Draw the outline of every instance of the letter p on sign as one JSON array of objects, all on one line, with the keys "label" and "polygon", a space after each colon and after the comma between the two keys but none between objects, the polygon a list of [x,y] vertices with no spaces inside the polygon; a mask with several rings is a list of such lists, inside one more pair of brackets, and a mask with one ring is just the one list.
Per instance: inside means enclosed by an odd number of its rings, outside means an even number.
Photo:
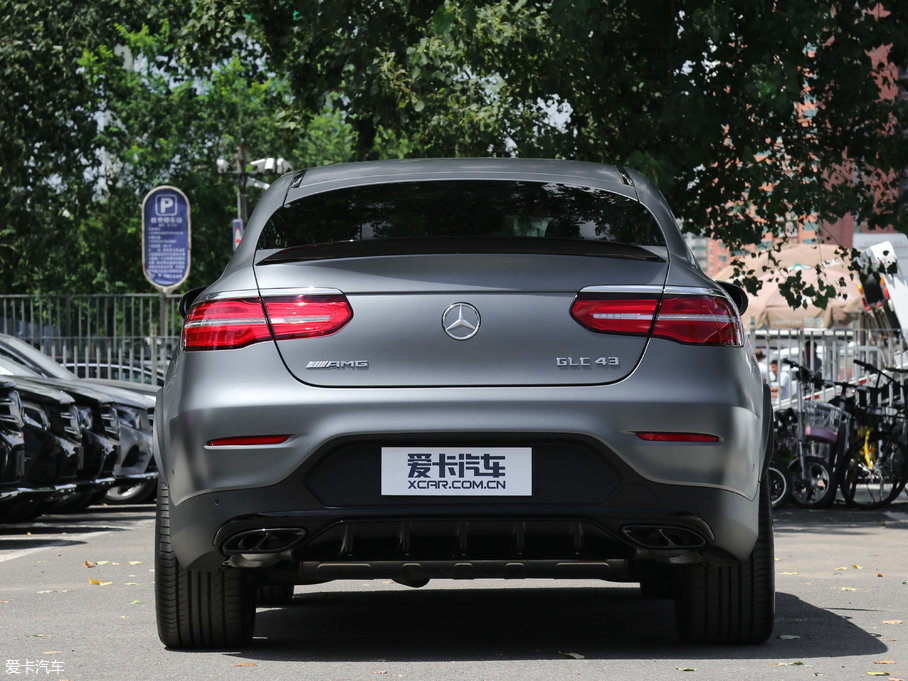
[{"label": "letter p on sign", "polygon": [[156,196],[155,211],[156,215],[162,216],[175,215],[177,214],[177,204],[175,196],[164,195]]}]

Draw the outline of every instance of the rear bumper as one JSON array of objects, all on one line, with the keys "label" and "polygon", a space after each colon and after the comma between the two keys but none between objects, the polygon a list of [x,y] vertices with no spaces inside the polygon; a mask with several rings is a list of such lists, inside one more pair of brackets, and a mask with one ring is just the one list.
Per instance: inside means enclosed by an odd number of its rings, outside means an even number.
[{"label": "rear bumper", "polygon": [[[210,568],[230,560],[235,564],[265,567],[279,562],[302,565],[301,574],[377,575],[416,569],[434,574],[512,572],[577,574],[584,563],[595,563],[601,572],[611,559],[674,562],[743,560],[750,552],[758,533],[757,493],[767,442],[763,388],[740,351],[691,353],[682,375],[678,368],[647,360],[626,380],[611,385],[520,388],[323,389],[306,386],[291,378],[268,343],[243,349],[226,372],[223,358],[231,352],[179,355],[157,404],[155,444],[160,473],[170,487],[172,544],[183,565]],[[534,450],[533,496],[521,498],[381,497],[379,467],[381,446],[420,445],[528,446]],[[242,533],[290,529],[292,542],[264,556],[242,551]],[[720,436],[715,444],[652,443],[636,437],[638,431],[699,432]],[[253,434],[287,434],[287,442],[262,447],[206,445],[213,439]],[[691,546],[647,546],[647,532],[669,537],[674,529],[691,538]]]},{"label": "rear bumper", "polygon": [[298,565],[306,580],[346,578],[393,577],[405,573],[437,576],[579,576],[584,570],[608,579],[617,574],[614,561],[652,561],[660,563],[721,562],[744,559],[750,553],[757,536],[757,500],[727,489],[651,482],[592,441],[537,438],[534,492],[530,498],[382,497],[378,488],[380,448],[372,442],[347,438],[327,444],[280,482],[263,487],[209,491],[187,497],[171,509],[171,530],[174,549],[184,565],[212,568],[227,561],[236,566],[270,568]]}]

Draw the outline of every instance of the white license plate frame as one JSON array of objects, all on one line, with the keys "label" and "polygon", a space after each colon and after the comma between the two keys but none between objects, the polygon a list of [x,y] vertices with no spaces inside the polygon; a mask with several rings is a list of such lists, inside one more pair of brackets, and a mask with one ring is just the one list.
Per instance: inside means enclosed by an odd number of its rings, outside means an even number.
[{"label": "white license plate frame", "polygon": [[444,496],[521,497],[532,496],[533,480],[533,453],[531,447],[405,447],[390,446],[381,448],[381,496]]}]

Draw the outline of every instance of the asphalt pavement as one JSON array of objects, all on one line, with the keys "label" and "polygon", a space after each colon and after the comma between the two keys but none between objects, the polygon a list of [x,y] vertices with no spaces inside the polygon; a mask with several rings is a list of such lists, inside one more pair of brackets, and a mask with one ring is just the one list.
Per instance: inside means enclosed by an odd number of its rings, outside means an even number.
[{"label": "asphalt pavement", "polygon": [[631,679],[764,680],[908,678],[908,497],[903,495],[895,505],[881,511],[859,512],[839,506],[822,512],[785,508],[776,512],[777,621],[772,638],[764,646],[692,647],[678,643],[671,601],[642,599],[636,586],[590,581],[436,581],[416,590],[388,582],[338,582],[297,589],[292,606],[259,611],[254,644],[240,651],[180,652],[165,650],[156,637],[153,600],[153,506],[95,507],[77,515],[43,517],[32,523],[0,527],[0,672],[7,678],[89,680],[247,679],[340,681],[373,679],[525,681]]}]

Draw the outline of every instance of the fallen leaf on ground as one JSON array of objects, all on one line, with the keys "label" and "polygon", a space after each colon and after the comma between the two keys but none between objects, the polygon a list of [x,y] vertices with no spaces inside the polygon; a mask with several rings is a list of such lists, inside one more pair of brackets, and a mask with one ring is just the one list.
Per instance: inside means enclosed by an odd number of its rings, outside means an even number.
[{"label": "fallen leaf on ground", "polygon": [[677,671],[688,672],[693,672],[697,671],[696,668],[684,668],[680,667],[675,669],[679,670]]},{"label": "fallen leaf on ground", "polygon": [[791,640],[800,639],[801,637],[797,635],[779,635],[778,638],[782,640]]},{"label": "fallen leaf on ground", "polygon": [[559,653],[567,657],[574,659],[585,659],[585,656],[581,654],[573,652],[565,652],[559,651]]},{"label": "fallen leaf on ground", "polygon": [[902,620],[900,619],[896,619],[892,620],[884,620],[883,622],[884,624],[895,625],[902,624]]},{"label": "fallen leaf on ground", "polygon": [[90,561],[86,560],[83,565],[87,568],[91,568],[95,567],[95,564]]},{"label": "fallen leaf on ground", "polygon": [[244,663],[238,663],[233,666],[240,667],[246,667],[257,666],[257,663],[251,663],[248,662]]},{"label": "fallen leaf on ground", "polygon": [[801,660],[796,662],[780,662],[773,666],[781,666],[779,667],[788,666],[804,666],[804,664]]},{"label": "fallen leaf on ground", "polygon": [[144,564],[144,561],[129,561],[129,565],[140,565]]},{"label": "fallen leaf on ground", "polygon": [[895,664],[895,660],[884,660],[880,661],[875,661],[874,664],[882,665]]},{"label": "fallen leaf on ground", "polygon": [[110,585],[114,582],[110,581],[105,582],[89,578],[89,583],[93,585],[104,586]]},{"label": "fallen leaf on ground", "polygon": [[841,587],[842,592],[843,591],[847,591],[854,592],[858,591],[858,588],[850,587]]}]

